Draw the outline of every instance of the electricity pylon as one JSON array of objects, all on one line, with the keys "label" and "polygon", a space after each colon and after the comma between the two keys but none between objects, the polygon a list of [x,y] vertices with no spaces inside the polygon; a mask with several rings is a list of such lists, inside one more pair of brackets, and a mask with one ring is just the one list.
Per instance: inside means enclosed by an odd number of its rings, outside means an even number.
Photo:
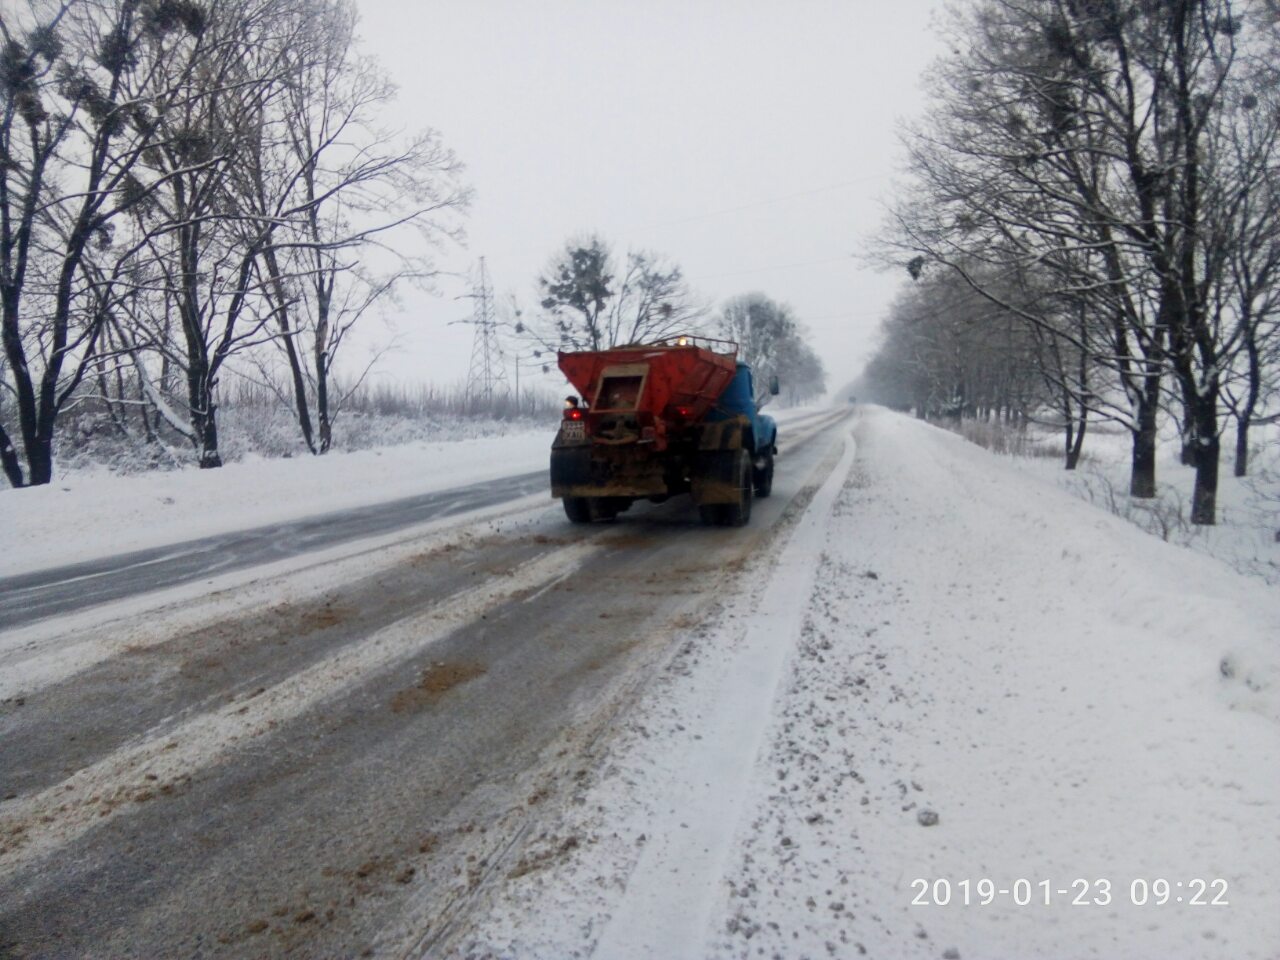
[{"label": "electricity pylon", "polygon": [[483,410],[493,412],[495,397],[507,393],[507,380],[502,348],[497,333],[498,322],[494,314],[493,293],[488,280],[485,260],[482,256],[479,261],[478,278],[470,295],[474,302],[472,318],[468,322],[475,327],[470,365],[466,387],[466,401],[468,412]]}]

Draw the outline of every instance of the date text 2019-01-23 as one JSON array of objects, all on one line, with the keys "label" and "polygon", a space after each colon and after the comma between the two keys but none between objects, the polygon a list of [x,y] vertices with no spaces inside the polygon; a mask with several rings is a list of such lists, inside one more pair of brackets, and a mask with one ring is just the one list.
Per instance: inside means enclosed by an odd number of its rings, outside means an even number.
[{"label": "date text 2019-01-23", "polygon": [[1049,906],[1064,903],[1076,906],[1106,906],[1126,900],[1133,906],[1230,906],[1227,897],[1228,882],[1223,878],[1174,880],[1162,878],[1135,878],[1126,883],[1105,879],[1076,878],[1067,882],[1021,878],[1005,883],[986,878],[957,880],[916,878],[910,882],[915,895],[911,901],[912,906],[985,906],[1000,904]]}]

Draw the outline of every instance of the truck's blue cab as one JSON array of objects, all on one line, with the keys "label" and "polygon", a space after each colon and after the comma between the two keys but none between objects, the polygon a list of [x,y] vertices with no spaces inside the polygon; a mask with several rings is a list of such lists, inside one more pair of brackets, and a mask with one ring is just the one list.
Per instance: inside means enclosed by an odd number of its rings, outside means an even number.
[{"label": "truck's blue cab", "polygon": [[718,401],[707,419],[711,421],[744,416],[750,421],[751,433],[750,444],[755,457],[771,456],[776,452],[776,424],[773,418],[759,413],[752,371],[748,365],[739,361],[736,366],[736,374]]},{"label": "truck's blue cab", "polygon": [[[713,422],[745,418],[748,424],[742,432],[742,445],[750,455],[751,481],[756,497],[768,497],[771,493],[777,438],[777,428],[774,419],[759,412],[752,372],[748,364],[738,361],[735,376],[717,401],[707,420]],[[777,394],[776,378],[770,385],[769,394]]]}]

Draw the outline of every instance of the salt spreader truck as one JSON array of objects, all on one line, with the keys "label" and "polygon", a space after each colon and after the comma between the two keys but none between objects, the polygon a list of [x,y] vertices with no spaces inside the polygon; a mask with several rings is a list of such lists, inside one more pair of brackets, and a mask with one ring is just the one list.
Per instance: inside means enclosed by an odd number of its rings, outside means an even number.
[{"label": "salt spreader truck", "polygon": [[[737,343],[685,335],[646,344],[558,354],[558,366],[581,397],[569,397],[551,453],[550,474],[553,497],[561,498],[570,522],[610,521],[640,498],[659,503],[672,496],[689,492],[705,523],[740,527],[749,522],[753,496],[768,497],[772,487],[777,426],[771,417],[760,415],[750,368],[737,360]],[[771,378],[769,394],[778,394],[777,378]]]}]

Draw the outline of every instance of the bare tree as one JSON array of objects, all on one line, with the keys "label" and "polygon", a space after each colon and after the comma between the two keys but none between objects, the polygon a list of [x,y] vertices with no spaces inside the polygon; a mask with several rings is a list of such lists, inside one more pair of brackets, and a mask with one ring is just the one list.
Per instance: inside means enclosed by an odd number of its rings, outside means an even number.
[{"label": "bare tree", "polygon": [[528,335],[546,349],[599,349],[610,346],[654,340],[682,332],[697,332],[707,311],[690,290],[679,267],[658,255],[646,252],[629,252],[620,271],[607,244],[596,235],[568,243],[538,279],[543,315],[529,326]]},{"label": "bare tree", "polygon": [[779,366],[786,362],[786,354],[799,340],[799,325],[790,306],[776,302],[762,293],[755,292],[737,296],[725,302],[714,320],[714,327],[719,334],[738,343],[740,359],[749,364],[755,372],[758,381],[767,382],[767,377],[779,374]]},{"label": "bare tree", "polygon": [[[459,239],[461,233],[449,216],[465,209],[470,193],[460,184],[461,165],[431,129],[405,139],[379,125],[379,112],[393,98],[394,88],[373,61],[358,55],[354,47],[355,7],[345,0],[300,0],[294,10],[300,37],[282,52],[286,69],[281,110],[282,142],[264,157],[277,168],[271,190],[260,166],[250,186],[254,204],[265,218],[289,223],[264,250],[263,261],[294,389],[295,407],[307,447],[321,454],[330,448],[335,407],[329,390],[336,352],[354,325],[402,282],[426,283],[436,273],[429,255],[442,241]],[[309,339],[310,365],[305,371],[295,341]],[[312,438],[310,403],[314,402],[318,435]]]},{"label": "bare tree", "polygon": [[145,155],[148,170],[166,179],[165,189],[157,193],[157,202],[139,221],[146,255],[163,281],[161,313],[177,315],[180,342],[175,348],[163,343],[172,364],[184,373],[188,417],[201,468],[221,466],[217,424],[217,387],[221,370],[231,357],[274,338],[274,306],[258,264],[289,213],[276,208],[268,216],[245,206],[236,188],[241,169],[257,163],[284,92],[284,53],[301,35],[297,18],[289,18],[289,0],[228,0],[214,8],[205,30],[199,71],[156,121],[167,136],[162,147]]},{"label": "bare tree", "polygon": [[[896,405],[915,408],[922,417],[1002,419],[1023,424],[1044,400],[1035,341],[1016,315],[978,294],[952,272],[927,271],[901,293],[894,302],[883,326],[884,337],[863,393],[868,399],[884,398]],[[1004,298],[1023,303],[1007,286],[996,285]]]},{"label": "bare tree", "polygon": [[[1081,4],[1068,0],[988,0],[956,16],[955,53],[936,74],[936,109],[908,139],[919,192],[899,208],[895,241],[900,249],[946,265],[986,296],[999,297],[968,265],[988,263],[987,277],[1033,270],[1053,277],[1058,293],[1085,302],[1107,349],[1096,357],[1107,364],[1130,410],[1126,424],[1134,434],[1131,494],[1146,497],[1155,494],[1155,436],[1165,377],[1172,376],[1184,409],[1197,469],[1191,512],[1195,523],[1214,523],[1223,368],[1231,345],[1217,312],[1228,246],[1214,232],[1215,204],[1232,194],[1228,184],[1212,190],[1213,178],[1227,176],[1228,166],[1214,163],[1238,47],[1249,42],[1249,29],[1228,0],[1181,0],[1155,5],[1126,0]],[[1065,336],[1044,314],[1001,302],[1048,336]]]},{"label": "bare tree", "polygon": [[318,453],[328,449],[336,406],[330,388],[335,354],[357,321],[401,282],[429,282],[434,247],[461,234],[449,214],[466,206],[459,165],[432,130],[405,137],[380,125],[380,113],[393,88],[354,44],[355,8],[346,0],[167,0],[151,4],[128,0],[26,0],[27,7],[0,20],[4,44],[0,57],[0,293],[4,352],[0,372],[0,463],[11,484],[47,482],[51,474],[55,423],[60,411],[87,398],[87,384],[118,434],[128,434],[134,410],[148,439],[175,432],[195,446],[201,467],[220,466],[217,420],[218,377],[234,357],[279,345],[292,373],[295,409],[307,444]]},{"label": "bare tree", "polygon": [[[458,234],[440,213],[464,207],[468,196],[458,183],[460,165],[431,130],[405,139],[378,126],[379,110],[391,96],[391,87],[374,64],[354,50],[354,8],[326,0],[223,0],[205,29],[201,69],[158,120],[167,140],[146,156],[146,170],[166,183],[134,220],[138,251],[134,267],[150,277],[149,304],[130,314],[134,361],[160,354],[167,369],[182,373],[186,397],[165,396],[164,412],[179,404],[202,467],[220,466],[217,418],[218,377],[230,360],[270,343],[279,347],[289,369],[293,407],[308,449],[321,454],[329,449],[336,405],[330,387],[336,353],[355,323],[400,282],[430,278],[432,245]],[[169,377],[161,376],[151,398],[165,392]],[[176,337],[168,336],[168,316],[177,317]],[[156,386],[156,380],[140,369],[139,379]]]},{"label": "bare tree", "polygon": [[1236,423],[1234,475],[1245,476],[1248,469],[1250,428],[1278,415],[1267,409],[1280,373],[1280,216],[1280,102],[1276,82],[1280,77],[1275,58],[1280,55],[1280,23],[1272,16],[1267,42],[1247,57],[1248,70],[1226,90],[1225,107],[1218,119],[1224,128],[1212,143],[1212,243],[1224,251],[1223,283],[1213,304],[1214,321],[1221,326],[1223,362],[1222,399]]},{"label": "bare tree", "polygon": [[[806,334],[799,332],[787,342],[780,355],[776,368],[782,397],[787,404],[801,404],[821,397],[826,391],[826,371],[823,362],[811,345]],[[763,391],[765,385],[761,384],[758,389]],[[758,402],[764,402],[762,396]]]},{"label": "bare tree", "polygon": [[721,335],[738,343],[740,359],[750,365],[755,374],[758,403],[763,403],[768,394],[766,388],[770,378],[778,376],[784,397],[791,403],[805,402],[824,393],[826,373],[821,360],[809,345],[807,332],[788,305],[776,302],[762,293],[757,292],[740,295],[725,302],[714,319],[714,329]]},{"label": "bare tree", "polygon": [[[89,275],[83,266],[95,247],[111,248],[116,224],[160,187],[161,181],[144,184],[134,175],[144,155],[164,144],[165,135],[155,123],[159,104],[167,103],[195,69],[206,21],[200,7],[182,0],[154,6],[108,0],[54,3],[32,0],[0,21],[4,47],[0,57],[0,304],[6,387],[12,391],[26,462],[25,474],[6,424],[0,422],[0,461],[11,484],[44,484],[51,479],[55,423],[62,408],[97,362],[110,298],[93,287],[104,274]],[[198,168],[203,161],[191,157],[188,168]]]}]

